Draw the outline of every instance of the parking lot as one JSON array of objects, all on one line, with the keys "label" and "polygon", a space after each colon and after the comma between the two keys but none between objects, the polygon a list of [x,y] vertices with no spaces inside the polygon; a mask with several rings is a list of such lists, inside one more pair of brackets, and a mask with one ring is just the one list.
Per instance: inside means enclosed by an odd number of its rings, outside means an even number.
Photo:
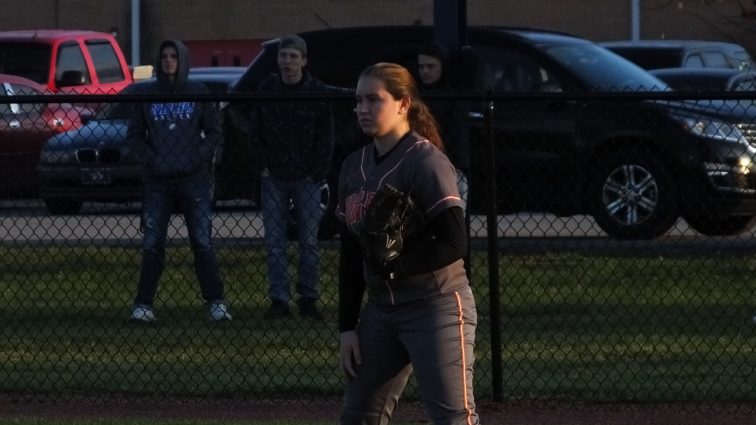
[{"label": "parking lot", "polygon": [[[756,249],[756,238],[753,231],[730,237],[709,237],[701,235],[689,228],[683,219],[679,220],[666,235],[652,240],[626,241],[611,238],[601,231],[590,216],[557,217],[551,214],[524,213],[499,216],[497,245],[500,251],[512,253],[574,251],[594,252],[641,253],[705,252],[713,250],[720,252],[742,252]],[[124,204],[86,203],[79,215],[57,216],[48,214],[40,200],[0,201],[0,242],[14,245],[59,244],[67,246],[101,244],[140,247],[140,203]],[[216,245],[262,245],[262,216],[255,206],[245,201],[233,200],[218,203],[213,222]],[[470,219],[471,244],[473,249],[485,249],[487,233],[486,216],[474,215]],[[174,215],[169,228],[168,239],[182,245],[187,235],[182,215]],[[329,246],[337,241],[324,241],[322,246]]]}]

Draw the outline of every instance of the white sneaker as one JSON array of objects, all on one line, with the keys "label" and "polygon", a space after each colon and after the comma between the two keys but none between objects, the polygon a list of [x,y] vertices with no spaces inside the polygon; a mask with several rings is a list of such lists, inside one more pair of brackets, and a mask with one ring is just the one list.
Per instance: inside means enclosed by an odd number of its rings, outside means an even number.
[{"label": "white sneaker", "polygon": [[148,305],[142,304],[135,304],[132,308],[130,320],[143,322],[150,323],[157,321],[157,319],[153,307]]},{"label": "white sneaker", "polygon": [[228,310],[227,304],[221,300],[210,302],[208,307],[209,315],[210,320],[215,321],[228,321],[232,320],[232,317]]}]

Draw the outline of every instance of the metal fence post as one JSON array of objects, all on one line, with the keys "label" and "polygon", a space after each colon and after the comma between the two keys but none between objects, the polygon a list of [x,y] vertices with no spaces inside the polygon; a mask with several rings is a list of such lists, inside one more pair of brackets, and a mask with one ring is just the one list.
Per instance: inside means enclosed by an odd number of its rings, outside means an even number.
[{"label": "metal fence post", "polygon": [[498,221],[495,167],[496,169],[495,150],[492,122],[494,107],[493,101],[488,93],[485,104],[484,113],[484,133],[487,159],[488,185],[487,192],[487,250],[488,256],[491,333],[492,388],[493,400],[497,402],[502,401],[503,397],[502,345],[501,340],[501,319],[497,240],[498,232]]}]

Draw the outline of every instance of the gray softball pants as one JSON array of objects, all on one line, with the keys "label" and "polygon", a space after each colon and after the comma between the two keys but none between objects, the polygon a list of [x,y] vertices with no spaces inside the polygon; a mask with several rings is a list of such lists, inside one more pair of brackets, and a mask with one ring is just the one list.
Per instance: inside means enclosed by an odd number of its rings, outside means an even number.
[{"label": "gray softball pants", "polygon": [[474,425],[479,424],[473,394],[473,374],[475,333],[477,318],[474,298],[469,286],[454,292],[429,300],[422,300],[396,306],[377,305],[369,301],[363,311],[358,330],[362,362],[356,369],[358,377],[348,382],[340,421],[341,425],[383,425],[389,423],[410,374],[414,371],[423,403],[434,425]]}]

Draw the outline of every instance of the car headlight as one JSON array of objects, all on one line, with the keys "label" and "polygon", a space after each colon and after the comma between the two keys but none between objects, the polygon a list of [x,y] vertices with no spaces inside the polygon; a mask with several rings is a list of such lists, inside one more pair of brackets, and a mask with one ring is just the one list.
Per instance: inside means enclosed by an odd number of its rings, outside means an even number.
[{"label": "car headlight", "polygon": [[46,151],[42,150],[40,157],[40,162],[44,164],[59,164],[73,162],[75,161],[75,157],[73,153],[66,151],[58,151],[54,150],[50,151]]},{"label": "car headlight", "polygon": [[684,129],[697,136],[730,142],[748,144],[747,140],[736,124],[731,124],[717,120],[705,118],[675,117],[682,125]]}]

